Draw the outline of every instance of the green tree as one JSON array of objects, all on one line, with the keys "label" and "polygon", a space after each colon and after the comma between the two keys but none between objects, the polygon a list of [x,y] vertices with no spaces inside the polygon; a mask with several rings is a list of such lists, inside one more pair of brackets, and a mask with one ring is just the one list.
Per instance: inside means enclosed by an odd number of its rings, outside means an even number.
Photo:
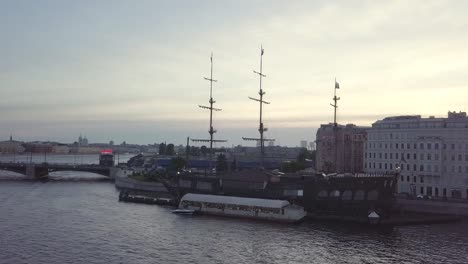
[{"label": "green tree", "polygon": [[187,163],[187,162],[184,158],[180,157],[175,157],[171,159],[170,168],[171,170],[175,171],[179,171],[185,167]]},{"label": "green tree", "polygon": [[165,155],[166,153],[166,144],[164,143],[160,143],[159,146],[159,155]]},{"label": "green tree", "polygon": [[190,155],[193,156],[199,156],[200,154],[200,149],[198,147],[192,146],[190,148]]},{"label": "green tree", "polygon": [[209,154],[209,150],[204,144],[202,147],[201,145],[200,151],[203,156],[207,156],[205,155]]},{"label": "green tree", "polygon": [[305,168],[304,164],[296,161],[286,161],[288,162],[283,162],[281,165],[281,171],[286,173],[288,172],[292,173],[305,169]]},{"label": "green tree", "polygon": [[227,169],[227,160],[225,155],[223,154],[219,154],[217,157],[216,169],[218,173],[219,172],[226,171]]},{"label": "green tree", "polygon": [[175,155],[175,153],[174,144],[170,143],[172,144],[168,144],[166,147],[166,153],[164,154],[169,155]]}]

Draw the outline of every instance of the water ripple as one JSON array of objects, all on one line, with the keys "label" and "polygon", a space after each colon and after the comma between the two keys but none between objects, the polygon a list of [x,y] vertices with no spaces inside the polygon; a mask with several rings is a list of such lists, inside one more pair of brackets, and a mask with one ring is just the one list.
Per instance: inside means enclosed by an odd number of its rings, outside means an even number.
[{"label": "water ripple", "polygon": [[468,263],[468,223],[441,225],[405,227],[383,231],[331,224],[303,223],[299,225],[287,225],[265,222],[204,216],[198,217],[186,217],[170,214],[170,208],[141,204],[121,203],[117,201],[118,194],[112,184],[107,182],[80,182],[54,181],[42,183],[38,182],[19,182],[1,181],[0,189],[0,263],[181,263],[372,263]]}]

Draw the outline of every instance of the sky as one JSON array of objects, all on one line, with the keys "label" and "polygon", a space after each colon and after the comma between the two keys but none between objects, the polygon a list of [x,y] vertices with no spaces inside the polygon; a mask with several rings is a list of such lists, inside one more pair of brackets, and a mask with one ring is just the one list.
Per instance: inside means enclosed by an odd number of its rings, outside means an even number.
[{"label": "sky", "polygon": [[275,138],[278,145],[297,146],[301,140],[314,141],[317,127],[333,121],[332,99],[335,77],[339,83],[338,122],[367,126],[384,117],[411,114],[446,116],[448,111],[468,111],[468,1],[418,1],[260,1],[256,0],[216,1],[189,0],[183,1],[140,1],[0,0],[0,141],[13,134],[14,139],[74,142],[80,134],[86,135],[90,142],[122,142],[142,144],[160,142],[185,143],[185,138],[209,138],[209,112],[198,107],[209,103],[209,83],[202,78],[210,75],[210,56],[213,52],[214,78],[213,97],[221,111],[214,113],[215,138],[228,140],[227,145],[253,145],[242,141],[242,137],[257,137],[259,105],[247,97],[258,97],[259,81],[253,70],[259,70],[261,44],[264,49],[263,63],[265,100],[270,101],[264,108],[264,123],[267,128],[266,137]]}]

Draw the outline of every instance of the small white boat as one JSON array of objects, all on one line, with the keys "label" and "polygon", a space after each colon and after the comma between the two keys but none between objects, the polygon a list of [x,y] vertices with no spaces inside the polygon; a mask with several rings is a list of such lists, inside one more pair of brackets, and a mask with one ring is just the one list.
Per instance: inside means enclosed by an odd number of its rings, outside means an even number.
[{"label": "small white boat", "polygon": [[196,213],[196,210],[188,209],[174,209],[176,210],[172,210],[172,213],[176,214],[187,215],[192,215]]}]

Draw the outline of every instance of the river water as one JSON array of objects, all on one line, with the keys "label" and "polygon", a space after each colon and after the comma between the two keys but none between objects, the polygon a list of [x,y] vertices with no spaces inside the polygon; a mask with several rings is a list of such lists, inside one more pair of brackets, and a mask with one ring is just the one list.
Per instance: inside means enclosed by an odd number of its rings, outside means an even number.
[{"label": "river water", "polygon": [[400,227],[389,230],[379,230],[339,224],[313,223],[306,222],[298,225],[288,225],[257,221],[201,216],[185,216],[175,215],[170,212],[171,208],[159,206],[118,202],[118,193],[113,184],[100,176],[73,172],[57,172],[52,181],[17,181],[21,176],[2,171],[0,185],[0,263],[177,263],[409,263],[468,263],[468,223]]}]

